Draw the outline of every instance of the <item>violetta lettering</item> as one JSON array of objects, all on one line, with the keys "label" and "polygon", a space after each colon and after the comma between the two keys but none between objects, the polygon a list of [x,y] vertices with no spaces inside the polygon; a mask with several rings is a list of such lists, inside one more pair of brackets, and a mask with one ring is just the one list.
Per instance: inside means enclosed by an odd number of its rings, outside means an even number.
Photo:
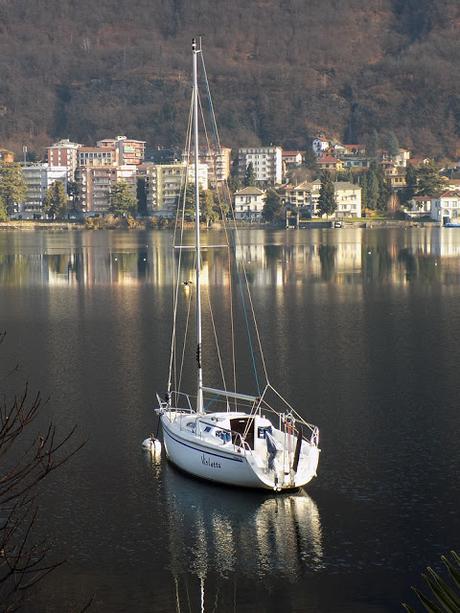
[{"label": "violetta lettering", "polygon": [[208,466],[212,468],[216,468],[220,469],[221,467],[221,463],[213,460],[207,456],[203,455],[202,453],[201,458],[202,464]]}]

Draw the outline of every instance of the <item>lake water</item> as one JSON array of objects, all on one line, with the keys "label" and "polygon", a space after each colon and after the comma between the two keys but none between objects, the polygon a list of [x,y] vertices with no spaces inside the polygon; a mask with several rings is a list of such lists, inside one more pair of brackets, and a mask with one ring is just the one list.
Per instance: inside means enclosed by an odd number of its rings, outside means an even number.
[{"label": "lake water", "polygon": [[[50,398],[41,415],[54,420],[62,433],[78,423],[77,439],[89,442],[43,489],[39,530],[54,543],[55,557],[68,559],[41,587],[29,611],[75,612],[93,595],[92,611],[147,613],[153,611],[210,612],[368,612],[401,611],[400,601],[412,599],[410,585],[422,586],[420,571],[450,549],[459,548],[460,230],[435,228],[241,231],[242,248],[272,381],[306,418],[321,427],[321,453],[318,477],[302,492],[280,496],[231,489],[193,480],[176,471],[164,458],[157,464],[141,448],[141,442],[156,426],[154,393],[164,393],[169,357],[173,258],[169,231],[48,233],[4,232],[0,234],[1,328],[8,332],[1,349],[2,372],[21,362],[20,379]],[[205,263],[205,283],[219,305],[226,302],[225,272],[218,253],[209,251]],[[222,242],[222,233],[213,230],[206,238],[211,245]],[[249,366],[241,357],[240,374],[249,381]],[[216,321],[224,326],[224,309],[217,308]],[[205,367],[212,376],[214,360]]]}]

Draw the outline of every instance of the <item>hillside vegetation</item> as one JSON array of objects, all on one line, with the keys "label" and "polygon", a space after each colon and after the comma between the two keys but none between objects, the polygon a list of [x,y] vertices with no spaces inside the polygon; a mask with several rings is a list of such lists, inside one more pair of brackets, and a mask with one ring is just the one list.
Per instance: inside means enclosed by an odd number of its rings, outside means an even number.
[{"label": "hillside vegetation", "polygon": [[393,130],[402,144],[416,152],[439,156],[454,153],[460,131],[460,4],[459,0],[206,0],[0,0],[0,144],[20,151],[22,143],[39,152],[52,138],[65,137],[90,143],[101,137],[122,134],[146,139],[150,146],[182,143],[190,95],[190,40],[193,35],[201,33],[223,142],[231,146],[274,143],[292,147],[303,147],[318,130],[349,142],[364,141],[375,128],[380,134]]}]

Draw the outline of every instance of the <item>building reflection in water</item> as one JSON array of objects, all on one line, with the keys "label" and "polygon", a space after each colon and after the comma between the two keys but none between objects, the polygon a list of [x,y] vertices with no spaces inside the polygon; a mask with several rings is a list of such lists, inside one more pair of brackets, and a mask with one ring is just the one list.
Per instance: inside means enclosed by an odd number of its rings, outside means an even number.
[{"label": "building reflection in water", "polygon": [[[262,231],[250,237],[243,235],[241,243],[237,248],[237,257],[245,262],[250,283],[254,286],[282,287],[287,284],[320,283],[343,285],[377,281],[398,285],[403,285],[415,280],[452,283],[452,273],[457,270],[460,257],[460,234],[453,229],[432,228],[418,229],[402,229],[376,230],[345,229],[334,231],[301,231],[277,234],[276,238],[285,242],[269,243]],[[171,252],[171,234],[166,231],[127,235],[120,233],[100,233],[84,232],[70,233],[72,240],[65,240],[64,236],[46,232],[30,237],[18,231],[0,239],[0,283],[12,286],[39,285],[67,287],[78,286],[151,284],[157,286],[171,286],[174,273],[174,260],[178,255]],[[225,249],[211,249],[203,254],[203,283],[211,285],[228,285],[228,268]],[[184,251],[185,275],[193,276],[193,253]],[[207,239],[213,243],[223,242],[219,234],[216,241],[210,232]],[[258,241],[250,244],[244,242],[245,238]],[[286,240],[294,234],[295,239]]]},{"label": "building reflection in water", "polygon": [[209,484],[184,476],[168,464],[163,469],[163,486],[167,502],[171,571],[176,592],[176,601],[183,605],[193,591],[196,600],[200,600],[202,611],[212,610],[218,592],[223,596],[222,586],[236,577],[245,577],[251,581],[261,581],[274,575],[283,580],[296,583],[305,573],[318,571],[323,568],[322,534],[319,512],[316,503],[303,491],[282,495],[264,494]]}]

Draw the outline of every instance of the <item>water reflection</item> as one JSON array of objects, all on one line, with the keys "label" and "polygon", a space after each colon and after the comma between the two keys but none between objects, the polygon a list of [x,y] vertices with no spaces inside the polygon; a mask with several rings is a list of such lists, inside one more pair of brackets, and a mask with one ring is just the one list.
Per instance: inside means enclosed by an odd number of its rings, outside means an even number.
[{"label": "water reflection", "polygon": [[[460,233],[453,229],[430,228],[370,230],[357,229],[274,232],[269,236],[277,242],[270,242],[266,231],[261,230],[241,233],[241,242],[237,248],[237,257],[245,261],[249,280],[253,285],[279,287],[289,284],[315,283],[356,284],[377,281],[401,286],[414,281],[450,283],[459,281],[456,273],[460,260]],[[82,231],[68,234],[42,233],[31,236],[21,232],[11,232],[0,236],[0,282],[4,285],[90,286],[101,285],[171,285],[175,260],[179,255],[171,250],[172,234],[166,231],[111,233],[107,232],[94,233]],[[211,249],[203,253],[203,284],[228,285],[226,249]],[[204,236],[204,243],[219,244],[224,242],[221,231],[214,231]],[[184,274],[193,274],[193,253],[183,252]]]},{"label": "water reflection", "polygon": [[[211,485],[186,477],[169,465],[164,468],[164,488],[166,496],[169,528],[170,568],[174,581],[176,596],[180,601],[186,588],[197,592],[200,587],[200,597],[205,603],[214,599],[216,590],[226,581],[231,581],[236,576],[244,576],[253,581],[261,581],[274,575],[293,584],[307,572],[317,571],[323,568],[323,557],[321,527],[319,512],[316,503],[303,491],[281,496],[267,495],[250,491],[245,492],[216,485]],[[205,605],[201,610],[208,610]]]}]

